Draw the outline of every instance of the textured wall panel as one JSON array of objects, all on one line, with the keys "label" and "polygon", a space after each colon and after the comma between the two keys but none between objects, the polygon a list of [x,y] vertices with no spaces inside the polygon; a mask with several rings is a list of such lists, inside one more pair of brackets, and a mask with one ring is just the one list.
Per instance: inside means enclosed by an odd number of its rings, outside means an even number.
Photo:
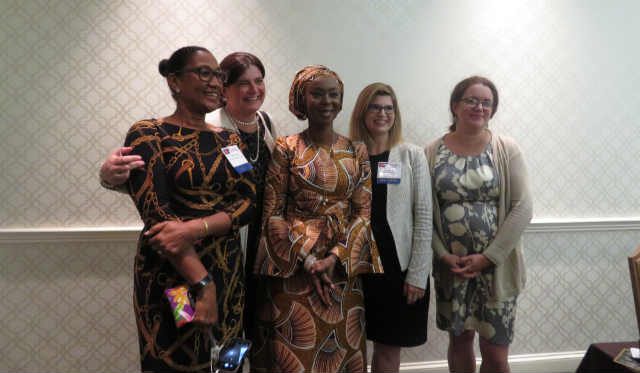
[{"label": "textured wall panel", "polygon": [[96,182],[97,169],[105,154],[123,141],[126,130],[136,119],[170,114],[173,105],[165,84],[157,71],[157,62],[178,47],[192,43],[207,46],[220,58],[234,50],[250,50],[262,58],[267,68],[268,96],[264,108],[272,113],[283,134],[301,130],[304,126],[287,111],[288,86],[296,70],[309,63],[327,63],[342,75],[346,86],[344,110],[335,126],[344,132],[357,91],[372,81],[387,81],[397,89],[404,118],[406,137],[421,145],[445,131],[449,118],[447,106],[449,92],[458,80],[476,72],[493,78],[501,91],[501,106],[491,126],[516,138],[524,150],[530,169],[537,217],[586,217],[639,216],[640,190],[628,175],[640,175],[640,147],[634,123],[640,114],[640,69],[640,50],[630,47],[629,38],[640,33],[640,2],[631,0],[608,3],[596,0],[506,2],[489,0],[479,5],[471,1],[298,1],[206,0],[184,1],[29,1],[7,0],[0,2],[0,69],[4,81],[0,93],[0,125],[4,133],[0,140],[0,228],[129,225],[139,221],[129,200],[101,189]]},{"label": "textured wall panel", "polygon": [[128,372],[139,371],[139,356],[136,330],[132,304],[133,284],[132,275],[135,243],[119,244],[63,243],[0,245],[0,297],[2,301],[0,314],[0,372]]},{"label": "textured wall panel", "polygon": [[[509,354],[528,354],[567,351],[586,350],[589,344],[600,341],[636,340],[638,334],[628,270],[627,258],[640,241],[640,231],[628,232],[533,233],[525,235],[525,261],[527,269],[527,287],[519,298],[516,320],[515,338]],[[445,360],[448,340],[447,334],[435,328],[435,302],[432,298],[429,322],[429,340],[424,346],[403,350],[402,362],[416,361]]]},{"label": "textured wall panel", "polygon": [[[131,301],[133,260],[135,242],[118,244],[66,243],[16,244],[0,245],[0,298],[4,300],[0,313],[0,371],[23,372],[129,372],[138,370],[138,347]],[[626,258],[640,240],[640,231],[616,232],[594,232],[532,233],[525,236],[525,250],[528,278],[527,287],[519,299],[515,337],[511,350],[512,355],[584,350],[595,341],[633,340],[638,338]],[[403,350],[402,363],[445,360],[448,336],[435,328],[434,303],[432,298],[429,321],[428,342],[423,346]]]},{"label": "textured wall panel", "polygon": [[[635,182],[640,171],[637,119],[640,115],[640,52],[631,41],[640,31],[640,3],[632,0],[609,2],[585,0],[511,2],[458,0],[450,1],[259,1],[255,0],[127,1],[0,1],[0,130],[0,228],[136,226],[140,221],[128,197],[103,190],[97,185],[97,169],[107,151],[120,144],[129,125],[139,118],[171,114],[173,104],[156,64],[180,45],[199,44],[210,48],[219,59],[231,51],[244,50],[257,54],[267,66],[268,95],[265,105],[284,134],[304,128],[287,110],[288,87],[296,70],[309,63],[323,63],[339,71],[346,85],[344,109],[335,126],[344,133],[357,91],[372,81],[387,81],[397,90],[403,115],[405,137],[420,145],[441,134],[449,123],[447,100],[454,83],[471,74],[485,74],[496,82],[501,94],[500,109],[490,125],[498,131],[515,137],[524,150],[530,171],[537,218],[606,217],[639,217],[640,191]],[[119,372],[137,370],[138,349],[131,307],[131,275],[134,244],[77,243],[0,244],[0,355],[0,371]],[[625,257],[640,239],[637,231],[622,232],[534,233],[527,235],[528,288],[520,299],[513,354],[585,349],[591,341],[637,339]],[[447,336],[431,327],[428,345],[403,352],[403,362],[445,359]]]}]

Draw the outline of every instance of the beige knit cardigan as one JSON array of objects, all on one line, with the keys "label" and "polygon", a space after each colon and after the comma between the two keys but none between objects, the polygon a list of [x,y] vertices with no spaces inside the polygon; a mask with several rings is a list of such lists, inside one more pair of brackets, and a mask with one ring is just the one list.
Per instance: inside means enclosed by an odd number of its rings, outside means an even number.
[{"label": "beige knit cardigan", "polygon": [[[526,279],[523,256],[522,234],[532,218],[533,208],[527,178],[526,166],[521,151],[515,142],[509,137],[492,134],[491,145],[493,151],[492,160],[498,172],[500,191],[498,209],[498,230],[495,237],[483,253],[494,265],[493,269],[494,275],[489,293],[492,301],[499,301],[519,294],[525,285]],[[432,246],[434,254],[433,267],[434,284],[437,292],[449,298],[451,294],[453,281],[453,274],[449,269],[439,258],[452,251],[442,241],[443,233],[441,216],[435,188],[432,192],[434,219],[434,232],[432,238]],[[440,137],[428,145],[425,150],[431,174],[433,178],[437,150],[442,143],[444,137]],[[435,185],[435,179],[432,179],[432,189]]]}]

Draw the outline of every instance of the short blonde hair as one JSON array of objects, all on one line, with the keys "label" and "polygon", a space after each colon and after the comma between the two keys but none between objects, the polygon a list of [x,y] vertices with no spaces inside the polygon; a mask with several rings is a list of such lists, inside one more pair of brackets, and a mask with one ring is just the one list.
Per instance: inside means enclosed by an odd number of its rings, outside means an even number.
[{"label": "short blonde hair", "polygon": [[392,147],[401,141],[401,116],[395,92],[392,87],[383,83],[377,82],[368,85],[361,91],[356,101],[350,120],[350,136],[352,140],[363,141],[369,149],[373,144],[373,140],[365,124],[365,116],[368,110],[369,105],[376,96],[390,96],[392,100],[394,108],[394,122],[389,132],[389,147]]}]

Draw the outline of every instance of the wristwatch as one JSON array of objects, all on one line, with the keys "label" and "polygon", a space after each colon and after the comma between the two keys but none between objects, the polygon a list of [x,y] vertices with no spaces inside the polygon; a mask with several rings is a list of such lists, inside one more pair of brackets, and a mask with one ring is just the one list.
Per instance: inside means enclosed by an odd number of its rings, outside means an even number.
[{"label": "wristwatch", "polygon": [[194,299],[197,298],[198,295],[201,290],[208,285],[208,284],[213,283],[213,278],[208,272],[207,275],[203,278],[197,282],[189,286],[189,292]]}]

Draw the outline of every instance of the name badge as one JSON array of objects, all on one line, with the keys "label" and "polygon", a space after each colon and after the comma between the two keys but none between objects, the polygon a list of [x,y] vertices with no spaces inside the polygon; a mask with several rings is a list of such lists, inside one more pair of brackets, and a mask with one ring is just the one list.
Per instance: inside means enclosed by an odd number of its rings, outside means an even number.
[{"label": "name badge", "polygon": [[377,169],[377,184],[399,184],[401,179],[401,164],[398,162],[378,162]]},{"label": "name badge", "polygon": [[224,155],[238,173],[241,174],[252,169],[253,168],[237,145],[233,145],[222,148],[222,151]]}]

